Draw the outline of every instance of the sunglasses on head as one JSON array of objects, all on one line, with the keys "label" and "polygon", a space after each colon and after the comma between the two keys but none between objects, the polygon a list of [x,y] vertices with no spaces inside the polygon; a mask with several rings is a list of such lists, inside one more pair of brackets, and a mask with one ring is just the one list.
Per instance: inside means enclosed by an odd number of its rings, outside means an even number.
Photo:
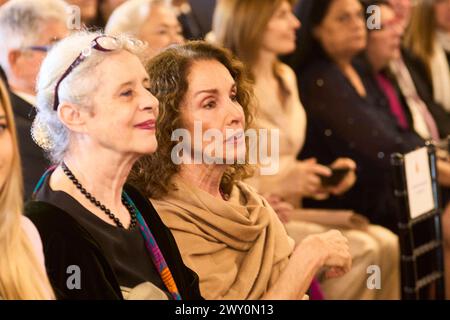
[{"label": "sunglasses on head", "polygon": [[55,87],[54,96],[54,103],[53,108],[56,112],[59,104],[59,98],[58,93],[59,87],[62,81],[81,63],[88,57],[92,54],[92,50],[95,50],[103,52],[110,52],[119,49],[119,42],[117,38],[105,35],[101,35],[92,40],[91,45],[83,50],[81,52],[59,79]]}]

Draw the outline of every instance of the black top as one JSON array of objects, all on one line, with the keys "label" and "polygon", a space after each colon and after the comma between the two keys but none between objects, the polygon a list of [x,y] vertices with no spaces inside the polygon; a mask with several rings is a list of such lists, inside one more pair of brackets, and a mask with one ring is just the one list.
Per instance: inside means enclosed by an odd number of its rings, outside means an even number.
[{"label": "black top", "polygon": [[351,190],[339,197],[331,197],[325,201],[304,200],[304,206],[343,209],[351,209],[368,217],[372,223],[381,224],[396,231],[395,206],[395,200],[391,186],[391,178],[390,155],[397,152],[404,153],[408,152],[423,144],[423,140],[413,132],[401,130],[395,118],[390,112],[387,104],[380,104],[370,93],[365,97],[360,96],[345,76],[334,63],[326,59],[318,59],[308,64],[305,69],[298,72],[301,98],[308,117],[306,143],[299,158],[316,157],[320,163],[329,164],[339,157],[347,157],[353,159],[357,165],[357,182]]},{"label": "black top", "polygon": [[25,192],[25,199],[27,200],[31,199],[32,193],[39,179],[49,165],[49,162],[46,158],[43,151],[32,139],[31,132],[32,123],[36,114],[35,108],[30,104],[10,91],[10,97],[17,131],[19,146],[19,150],[21,158]]},{"label": "black top", "polygon": [[[121,287],[133,288],[144,282],[149,281],[162,290],[167,291],[163,282],[153,263],[149,254],[145,246],[144,240],[138,227],[128,230],[111,225],[105,222],[90,212],[85,208],[76,200],[66,193],[61,191],[54,191],[48,186],[49,175],[44,182],[44,187],[40,188],[39,192],[35,195],[35,199],[52,204],[60,208],[73,217],[82,226],[87,230],[98,243],[117,277],[118,282]],[[166,293],[170,299],[170,294]]]},{"label": "black top", "polygon": [[[158,275],[152,264],[150,256],[143,246],[143,242],[136,231],[118,230],[82,208],[76,212],[72,211],[79,207],[70,196],[49,190],[48,184],[44,183],[36,199],[26,204],[25,213],[36,226],[43,242],[46,268],[50,280],[58,299],[80,299],[84,300],[101,299],[115,300],[123,298],[120,286],[126,284],[134,285],[143,281],[150,281],[157,286],[161,287],[161,279],[155,279]],[[151,203],[136,190],[130,186],[126,185],[124,190],[132,200],[148,225],[162,253],[173,276],[181,297],[186,300],[197,300],[201,299],[198,276],[184,264],[174,239],[169,229],[164,225]],[[81,289],[69,288],[67,284],[72,274],[68,268],[75,265],[81,270]],[[118,241],[126,241],[126,246]]]}]

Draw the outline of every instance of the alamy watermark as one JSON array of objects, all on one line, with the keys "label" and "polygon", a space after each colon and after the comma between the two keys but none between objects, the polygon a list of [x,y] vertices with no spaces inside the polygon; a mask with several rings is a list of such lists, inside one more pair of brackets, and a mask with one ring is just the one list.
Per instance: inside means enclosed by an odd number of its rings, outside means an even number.
[{"label": "alamy watermark", "polygon": [[193,137],[189,130],[182,128],[174,130],[171,136],[171,141],[178,142],[171,151],[171,159],[173,163],[178,165],[183,164],[243,164],[247,163],[253,165],[258,165],[260,170],[260,175],[273,175],[277,173],[279,169],[279,156],[280,136],[279,129],[248,129],[245,131],[242,129],[226,129],[224,133],[222,130],[213,128],[203,131],[203,126],[201,121],[194,121]]},{"label": "alamy watermark", "polygon": [[81,15],[81,10],[79,6],[73,5],[69,5],[66,9],[68,16],[66,23],[66,27],[70,30],[80,30],[82,26]]},{"label": "alamy watermark", "polygon": [[80,290],[81,288],[81,268],[77,265],[71,265],[67,267],[66,272],[68,275],[66,282],[66,285],[69,290]]},{"label": "alamy watermark", "polygon": [[369,276],[366,283],[368,289],[373,290],[381,290],[381,268],[377,265],[369,265],[366,271]]},{"label": "alamy watermark", "polygon": [[367,7],[366,13],[369,15],[367,19],[366,24],[368,30],[380,30],[381,28],[381,9],[379,5],[371,5]]},{"label": "alamy watermark", "polygon": [[[67,24],[67,28],[70,30],[80,30],[82,26],[81,15],[81,7],[74,5],[69,5],[66,10],[68,15]],[[367,18],[366,25],[369,30],[377,30],[381,29],[381,10],[379,5],[369,5],[366,11],[366,14],[371,15]]]}]

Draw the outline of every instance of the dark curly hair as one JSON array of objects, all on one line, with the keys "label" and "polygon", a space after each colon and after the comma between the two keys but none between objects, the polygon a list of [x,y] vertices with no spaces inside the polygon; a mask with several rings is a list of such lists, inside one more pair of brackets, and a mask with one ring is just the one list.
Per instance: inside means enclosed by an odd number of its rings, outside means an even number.
[{"label": "dark curly hair", "polygon": [[[158,150],[153,154],[141,158],[135,165],[129,177],[129,182],[140,190],[147,198],[159,199],[164,197],[170,190],[175,188],[171,180],[174,175],[179,172],[180,166],[171,161],[171,152],[178,142],[170,140],[175,129],[185,128],[182,120],[182,106],[184,98],[189,86],[188,77],[191,67],[194,62],[205,60],[216,60],[226,67],[235,81],[237,88],[237,100],[243,109],[246,123],[246,130],[252,125],[254,102],[252,84],[242,63],[234,57],[230,51],[207,43],[203,41],[192,41],[185,44],[170,47],[149,61],[146,66],[151,85],[150,90],[160,102],[160,111],[157,122],[157,132]],[[245,164],[231,164],[222,178],[221,189],[225,192],[230,192],[232,187],[235,182],[251,176],[252,169],[247,160]]]}]

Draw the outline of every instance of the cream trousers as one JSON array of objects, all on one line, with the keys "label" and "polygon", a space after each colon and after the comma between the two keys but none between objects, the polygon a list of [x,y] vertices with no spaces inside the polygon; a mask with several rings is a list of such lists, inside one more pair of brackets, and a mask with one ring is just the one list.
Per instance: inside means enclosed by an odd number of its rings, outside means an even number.
[{"label": "cream trousers", "polygon": [[[398,238],[395,234],[383,227],[374,225],[370,225],[366,231],[347,229],[340,229],[344,236],[348,237],[350,250],[352,257],[352,270],[340,278],[332,279],[320,279],[321,287],[326,299],[335,300],[358,300],[362,299],[367,300],[387,300],[400,299],[400,255]],[[288,234],[298,243],[302,241],[308,235],[325,232],[331,229],[330,227],[308,222],[296,221],[291,221],[285,225]],[[370,289],[368,283],[369,278],[374,274],[370,266],[378,266],[380,271],[380,288]],[[374,282],[369,281],[369,284]]]}]

